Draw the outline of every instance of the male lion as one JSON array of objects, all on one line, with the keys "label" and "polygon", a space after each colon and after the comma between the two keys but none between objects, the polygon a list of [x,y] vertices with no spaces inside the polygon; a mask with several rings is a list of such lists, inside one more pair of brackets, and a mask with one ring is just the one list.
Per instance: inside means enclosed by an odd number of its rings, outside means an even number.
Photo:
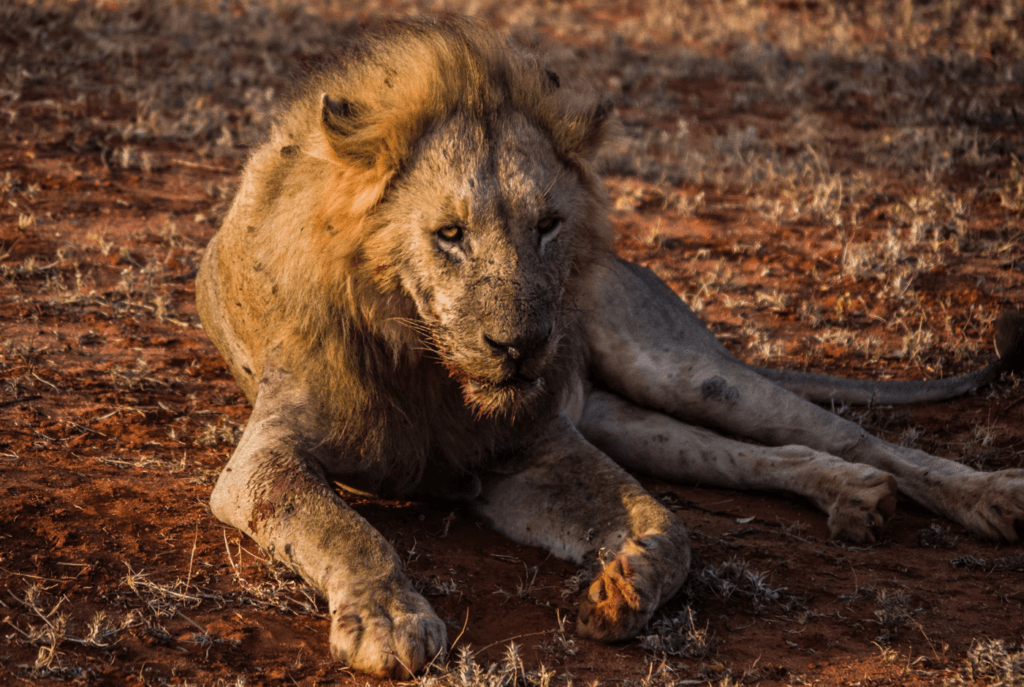
[{"label": "male lion", "polygon": [[[789,490],[806,496],[828,513],[832,536],[871,543],[894,510],[897,490],[981,535],[1015,541],[1024,533],[1024,469],[984,474],[957,463],[884,442],[803,398],[892,402],[949,397],[1022,365],[1022,317],[1004,317],[998,342],[1002,358],[978,374],[951,380],[884,385],[749,368],[729,354],[678,297],[649,271],[614,257],[603,187],[591,164],[609,125],[609,107],[590,93],[575,92],[529,57],[468,19],[399,22],[364,37],[336,67],[314,77],[248,161],[235,202],[207,251],[196,284],[202,323],[254,407],[248,426],[212,494],[212,511],[300,573],[330,601],[332,653],[355,668],[379,675],[412,674],[446,651],[446,627],[412,585],[389,542],[343,502],[330,481],[375,494],[429,493],[466,501],[508,537],[593,568],[596,577],[580,602],[578,632],[612,642],[633,636],[684,582],[690,558],[683,522],[642,489],[625,469],[700,484]],[[758,443],[725,439],[713,429]]]}]

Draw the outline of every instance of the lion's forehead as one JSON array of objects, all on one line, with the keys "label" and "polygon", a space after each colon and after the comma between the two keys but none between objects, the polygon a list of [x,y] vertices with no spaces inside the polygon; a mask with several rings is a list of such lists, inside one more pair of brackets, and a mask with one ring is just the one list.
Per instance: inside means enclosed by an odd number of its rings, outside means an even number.
[{"label": "lion's forehead", "polygon": [[496,123],[460,120],[454,120],[441,127],[426,141],[423,158],[423,175],[436,195],[438,187],[438,177],[445,178],[443,198],[435,197],[440,211],[470,221],[493,221],[498,218],[515,222],[533,221],[544,208],[555,184],[564,171],[546,136],[519,114],[513,113]]},{"label": "lion's forehead", "polygon": [[492,152],[496,177],[502,183],[506,195],[511,197],[536,198],[544,194],[545,190],[557,177],[561,166],[547,137],[535,127],[531,125],[521,115],[517,114],[505,120],[499,129]]}]

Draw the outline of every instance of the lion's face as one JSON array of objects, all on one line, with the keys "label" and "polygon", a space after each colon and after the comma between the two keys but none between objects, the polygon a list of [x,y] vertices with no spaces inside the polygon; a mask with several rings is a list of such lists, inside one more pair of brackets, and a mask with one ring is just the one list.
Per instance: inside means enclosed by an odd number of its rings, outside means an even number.
[{"label": "lion's face", "polygon": [[565,288],[582,237],[578,225],[588,199],[578,172],[559,160],[545,134],[516,112],[486,124],[457,116],[425,135],[411,161],[379,210],[378,219],[386,228],[368,246],[367,259],[380,255],[379,278],[404,291],[414,301],[420,320],[412,323],[462,385],[465,399],[483,413],[514,413],[527,408],[545,392],[545,376],[571,323],[564,304]]}]

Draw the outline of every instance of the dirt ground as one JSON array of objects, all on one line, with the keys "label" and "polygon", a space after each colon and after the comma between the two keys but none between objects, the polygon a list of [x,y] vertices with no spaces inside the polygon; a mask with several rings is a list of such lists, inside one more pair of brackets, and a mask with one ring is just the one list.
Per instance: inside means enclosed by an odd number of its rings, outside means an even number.
[{"label": "dirt ground", "polygon": [[[0,9],[0,684],[378,685],[329,660],[323,601],[208,512],[210,489],[250,411],[197,320],[192,286],[202,251],[230,201],[247,148],[265,134],[274,107],[303,72],[323,61],[357,22],[381,15],[447,9],[473,12],[542,54],[562,76],[594,81],[613,98],[624,134],[604,155],[621,254],[654,269],[691,304],[737,355],[760,364],[890,378],[927,378],[969,371],[992,359],[992,321],[1000,311],[1024,308],[1024,7],[1021,2],[785,1],[526,3],[336,2],[10,2]],[[864,549],[828,541],[824,516],[803,500],[779,493],[752,494],[643,480],[689,525],[696,557],[689,584],[635,641],[606,647],[573,635],[580,580],[573,566],[492,533],[457,503],[354,500],[353,506],[392,541],[450,631],[452,667],[423,679],[441,684],[766,684],[877,685],[1024,684],[1024,557],[1021,546],[985,542],[903,499],[883,541]],[[1024,383],[1011,377],[963,400],[901,408],[836,408],[884,437],[986,469],[1024,467]]]}]

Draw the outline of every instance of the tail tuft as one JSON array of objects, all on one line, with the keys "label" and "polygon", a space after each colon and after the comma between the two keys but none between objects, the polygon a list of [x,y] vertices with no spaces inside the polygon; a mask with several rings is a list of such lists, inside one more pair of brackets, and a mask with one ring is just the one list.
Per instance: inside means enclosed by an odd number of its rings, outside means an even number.
[{"label": "tail tuft", "polygon": [[995,342],[996,350],[1002,363],[1007,371],[1019,373],[1024,372],[1024,312],[1003,312],[997,319],[995,325],[996,329]]}]

